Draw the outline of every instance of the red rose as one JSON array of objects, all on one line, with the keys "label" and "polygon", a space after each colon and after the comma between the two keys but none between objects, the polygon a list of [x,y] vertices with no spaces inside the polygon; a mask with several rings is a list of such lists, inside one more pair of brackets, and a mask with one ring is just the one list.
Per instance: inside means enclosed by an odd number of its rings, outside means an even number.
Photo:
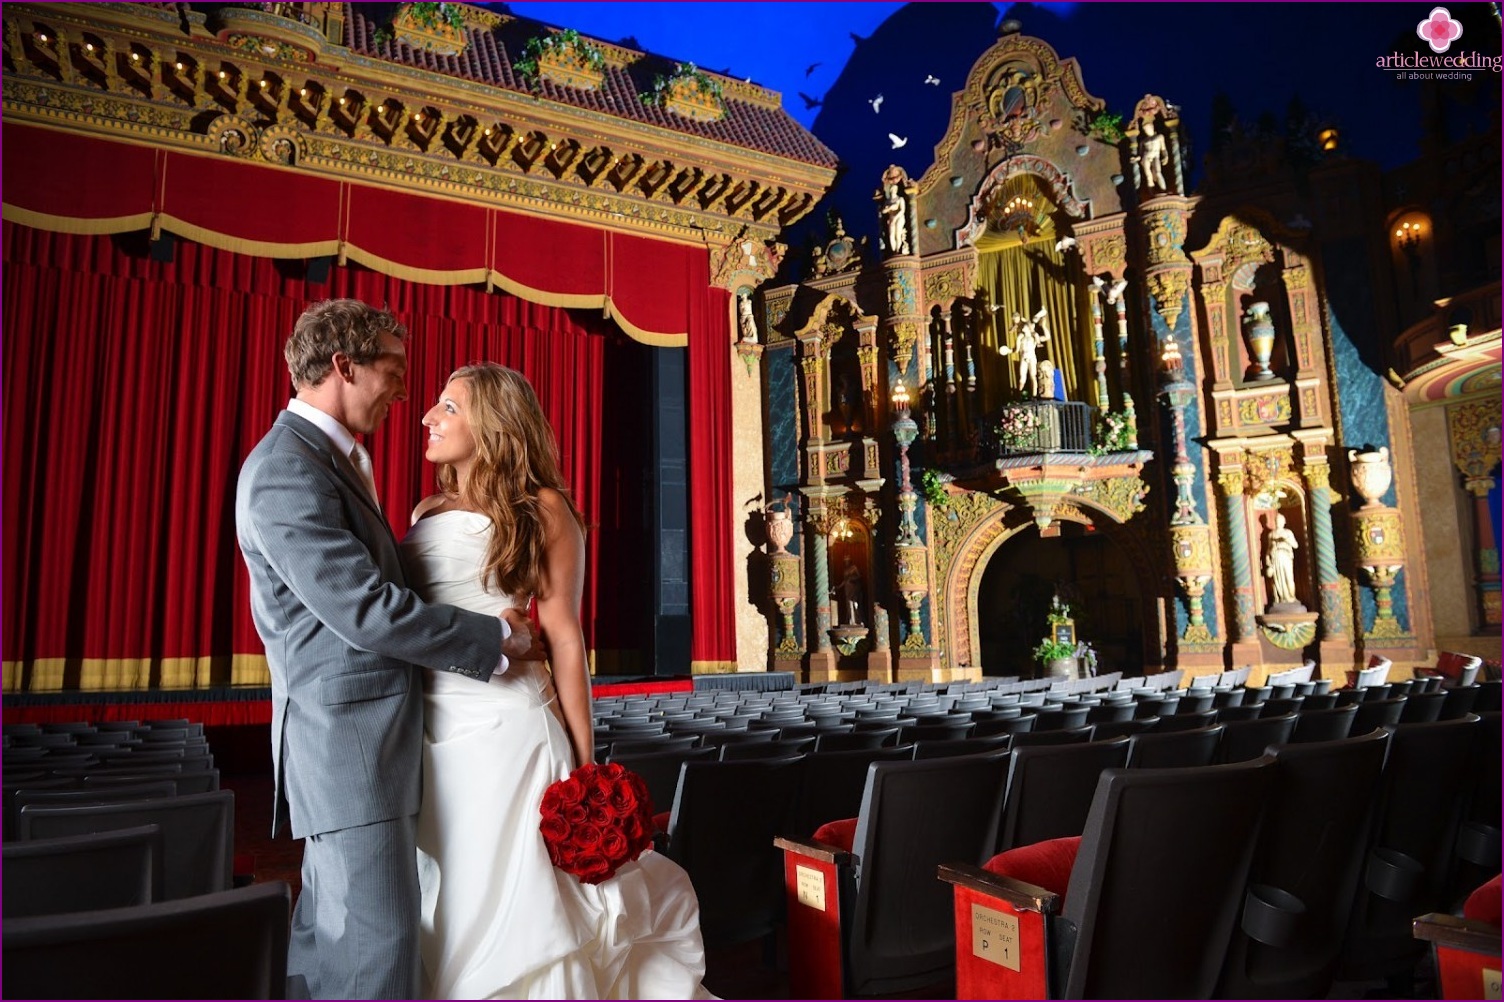
[{"label": "red rose", "polygon": [[587,823],[589,816],[589,810],[582,802],[566,805],[562,813],[566,821],[573,827]]},{"label": "red rose", "polygon": [[563,805],[573,805],[581,803],[585,799],[586,791],[584,783],[578,778],[571,776],[553,785],[550,789],[556,789]]},{"label": "red rose", "polygon": [[610,859],[619,863],[629,858],[631,848],[628,837],[619,829],[611,828],[602,833],[600,840],[600,850]]},{"label": "red rose", "polygon": [[600,845],[602,837],[601,827],[593,823],[587,823],[583,825],[575,826],[572,833],[574,845],[584,851],[596,851]]},{"label": "red rose", "polygon": [[615,870],[607,859],[598,853],[581,854],[573,869],[583,883],[597,884],[613,875]]},{"label": "red rose", "polygon": [[562,841],[569,836],[569,825],[563,817],[556,813],[546,815],[543,819],[540,827],[546,842],[551,844]]},{"label": "red rose", "polygon": [[631,784],[625,782],[615,785],[610,792],[610,808],[619,817],[624,817],[635,812],[641,799]]}]

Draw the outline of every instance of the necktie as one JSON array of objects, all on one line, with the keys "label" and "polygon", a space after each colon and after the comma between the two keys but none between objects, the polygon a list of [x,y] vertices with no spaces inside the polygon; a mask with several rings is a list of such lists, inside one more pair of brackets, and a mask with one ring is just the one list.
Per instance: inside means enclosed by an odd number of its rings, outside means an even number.
[{"label": "necktie", "polygon": [[360,475],[369,497],[379,510],[380,504],[375,486],[372,465],[369,452],[357,441],[351,449],[350,458]]}]

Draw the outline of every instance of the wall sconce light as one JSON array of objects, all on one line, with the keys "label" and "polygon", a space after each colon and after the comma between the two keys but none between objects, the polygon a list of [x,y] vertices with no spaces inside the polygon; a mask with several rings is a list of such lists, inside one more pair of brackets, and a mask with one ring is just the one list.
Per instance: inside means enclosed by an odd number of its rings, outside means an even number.
[{"label": "wall sconce light", "polygon": [[1327,152],[1335,151],[1339,148],[1340,142],[1340,136],[1338,130],[1331,127],[1320,129],[1317,134],[1317,139],[1321,149]]},{"label": "wall sconce light", "polygon": [[1413,253],[1418,250],[1424,231],[1423,225],[1417,221],[1406,221],[1396,229],[1395,236],[1398,246],[1407,253]]}]

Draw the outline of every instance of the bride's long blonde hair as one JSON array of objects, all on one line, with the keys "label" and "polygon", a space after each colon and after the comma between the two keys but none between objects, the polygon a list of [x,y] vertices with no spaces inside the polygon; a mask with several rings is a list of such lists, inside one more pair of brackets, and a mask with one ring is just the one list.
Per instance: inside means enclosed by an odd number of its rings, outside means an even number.
[{"label": "bride's long blonde hair", "polygon": [[[536,593],[544,578],[546,533],[539,493],[545,487],[559,491],[582,530],[586,526],[562,478],[556,440],[530,383],[517,371],[495,363],[477,363],[455,370],[449,380],[464,380],[469,391],[468,421],[476,448],[463,500],[490,519],[493,530],[481,576],[483,583],[504,595],[530,595]],[[448,495],[460,494],[458,474],[452,464],[438,466],[438,487]]]}]

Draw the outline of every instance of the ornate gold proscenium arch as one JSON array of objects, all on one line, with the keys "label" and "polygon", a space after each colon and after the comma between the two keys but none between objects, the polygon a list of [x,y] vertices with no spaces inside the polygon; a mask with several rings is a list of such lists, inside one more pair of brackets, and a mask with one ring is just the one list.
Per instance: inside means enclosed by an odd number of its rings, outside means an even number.
[{"label": "ornate gold proscenium arch", "polygon": [[[931,509],[930,524],[936,551],[937,601],[936,621],[944,624],[943,647],[954,678],[981,678],[978,596],[986,566],[1006,541],[1038,524],[1037,505],[1014,504],[980,492],[953,492],[945,508]],[[1140,593],[1148,601],[1161,592],[1154,569],[1161,564],[1134,531],[1124,524],[1143,504],[1135,498],[1071,493],[1062,495],[1049,509],[1051,520],[1069,521],[1093,527],[1127,551],[1136,570]],[[1155,626],[1146,620],[1145,633],[1155,632]]]}]

